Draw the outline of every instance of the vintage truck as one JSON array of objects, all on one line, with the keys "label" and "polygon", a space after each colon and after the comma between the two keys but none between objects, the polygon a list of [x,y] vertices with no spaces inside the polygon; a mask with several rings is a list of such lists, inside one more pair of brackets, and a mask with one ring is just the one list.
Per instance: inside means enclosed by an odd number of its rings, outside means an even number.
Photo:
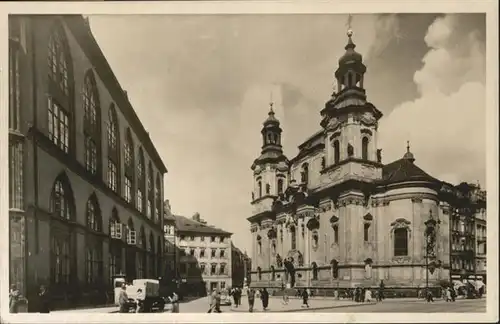
[{"label": "vintage truck", "polygon": [[122,286],[124,283],[126,286],[126,290],[129,300],[129,309],[134,311],[138,308],[137,299],[139,289],[142,289],[144,300],[142,310],[144,312],[151,312],[154,310],[163,311],[165,307],[165,299],[160,294],[160,285],[158,280],[154,279],[136,279],[132,281],[132,284],[126,282],[125,275],[121,276],[114,276],[113,280],[114,292],[114,300],[116,305],[119,305],[119,297]]}]

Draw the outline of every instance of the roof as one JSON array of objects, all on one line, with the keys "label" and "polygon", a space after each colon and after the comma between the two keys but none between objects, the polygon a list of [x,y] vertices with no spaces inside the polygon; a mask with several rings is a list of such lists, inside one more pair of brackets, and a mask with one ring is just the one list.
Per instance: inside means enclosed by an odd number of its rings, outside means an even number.
[{"label": "roof", "polygon": [[207,234],[232,235],[232,233],[225,231],[221,229],[209,226],[180,215],[174,215],[176,224],[176,228],[178,232],[206,233]]},{"label": "roof", "polygon": [[417,180],[434,181],[438,180],[428,174],[420,168],[413,163],[412,160],[406,158],[402,158],[384,166],[382,170],[382,181],[391,183]]}]

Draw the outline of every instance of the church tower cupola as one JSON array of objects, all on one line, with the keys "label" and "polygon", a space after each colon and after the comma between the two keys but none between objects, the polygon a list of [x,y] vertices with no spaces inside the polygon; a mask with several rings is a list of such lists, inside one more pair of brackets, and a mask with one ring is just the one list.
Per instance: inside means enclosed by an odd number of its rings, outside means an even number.
[{"label": "church tower cupola", "polygon": [[281,135],[282,131],[279,120],[275,116],[273,108],[273,103],[270,103],[270,109],[268,114],[268,118],[264,121],[263,126],[261,133],[263,139],[262,154],[265,154],[267,152],[273,152],[278,154],[282,154]]},{"label": "church tower cupola", "polygon": [[408,140],[407,143],[407,152],[404,154],[403,159],[405,159],[412,163],[416,160],[415,159],[413,153],[411,153],[410,149],[410,145]]},{"label": "church tower cupola", "polygon": [[348,30],[347,34],[348,38],[348,42],[345,48],[346,51],[343,56],[339,59],[339,66],[335,74],[336,81],[338,86],[338,91],[355,88],[363,89],[364,85],[364,75],[366,71],[366,67],[363,63],[362,55],[354,50],[356,46],[352,40],[353,32],[352,30]]}]

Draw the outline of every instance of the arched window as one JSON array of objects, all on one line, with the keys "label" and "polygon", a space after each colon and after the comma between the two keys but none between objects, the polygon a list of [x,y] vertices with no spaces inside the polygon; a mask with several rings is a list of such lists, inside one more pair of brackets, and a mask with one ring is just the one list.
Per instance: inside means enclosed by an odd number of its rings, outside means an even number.
[{"label": "arched window", "polygon": [[83,94],[84,121],[83,128],[85,143],[85,149],[84,153],[85,167],[87,171],[94,175],[98,173],[99,166],[101,158],[100,156],[101,148],[100,150],[101,136],[100,109],[98,93],[95,79],[92,70],[89,70],[86,74],[84,79]]},{"label": "arched window", "polygon": [[291,238],[291,249],[294,250],[296,249],[296,228],[295,226],[291,226],[290,228]]},{"label": "arched window", "polygon": [[51,207],[50,212],[58,216],[63,219],[68,220],[74,220],[73,211],[73,195],[70,187],[65,176],[62,175],[57,178],[55,182],[52,190],[51,201]]},{"label": "arched window", "polygon": [[156,183],[156,188],[155,186],[156,193],[155,216],[154,220],[157,224],[160,220],[160,209],[162,205],[162,193],[161,178],[160,173],[157,174]]},{"label": "arched window", "polygon": [[133,202],[133,196],[134,174],[134,146],[130,129],[127,129],[126,140],[125,138],[124,154],[125,162],[124,160],[125,170],[125,186],[124,191],[125,189],[124,196],[125,200],[129,203]]},{"label": "arched window", "polygon": [[53,236],[51,239],[51,283],[56,289],[61,286],[69,285],[70,283],[71,264],[70,243],[70,237]]},{"label": "arched window", "polygon": [[147,244],[144,226],[141,226],[139,237],[139,244],[142,250],[140,253],[138,265],[138,278],[146,278],[147,272]]},{"label": "arched window", "polygon": [[304,163],[301,168],[301,183],[304,184],[308,184],[308,177],[309,173],[308,164],[306,163]]},{"label": "arched window", "polygon": [[326,167],[326,161],[325,157],[322,157],[321,160],[321,169],[325,169]]},{"label": "arched window", "polygon": [[9,43],[9,129],[14,130],[20,131],[21,123],[20,116],[21,118],[21,84],[20,80],[21,76],[20,70],[21,46],[18,41],[14,41],[10,40]]},{"label": "arched window", "polygon": [[370,223],[364,223],[364,242],[368,242],[369,240],[369,235]]},{"label": "arched window", "polygon": [[362,159],[364,160],[368,160],[368,151],[369,139],[367,137],[363,137],[362,142]]},{"label": "arched window", "polygon": [[156,272],[159,277],[162,272],[162,260],[163,248],[161,238],[160,236],[157,237],[156,252]]},{"label": "arched window", "polygon": [[96,284],[100,284],[103,277],[103,272],[102,249],[102,245],[96,245],[92,246],[88,246],[86,250],[86,274],[87,284],[92,285]]},{"label": "arched window", "polygon": [[73,137],[72,117],[73,109],[73,85],[70,54],[65,35],[64,30],[58,22],[53,28],[49,39],[48,50],[48,89],[47,93],[48,107],[48,132],[49,138],[59,149],[68,154],[70,150],[70,137]]},{"label": "arched window", "polygon": [[340,159],[340,144],[338,140],[335,140],[333,144],[334,150],[334,162],[335,164],[339,163]]},{"label": "arched window", "polygon": [[88,199],[86,209],[87,223],[87,227],[91,230],[97,232],[101,232],[102,230],[102,220],[99,206],[95,195],[93,195]]},{"label": "arched window", "polygon": [[[122,243],[123,231],[120,227],[119,234],[120,235],[116,235],[116,224],[120,224],[120,220],[116,208],[113,208],[111,215],[110,222],[109,220],[110,225],[110,233],[113,233],[109,244],[110,246],[109,262],[110,266],[110,275],[118,274],[122,272]],[[111,228],[115,227],[114,232]]]},{"label": "arched window", "polygon": [[408,229],[406,228],[396,228],[394,231],[394,256],[407,256],[408,254]]},{"label": "arched window", "polygon": [[258,194],[259,198],[262,197],[262,183],[260,180],[258,183]]},{"label": "arched window", "polygon": [[258,236],[257,239],[257,252],[259,256],[262,252],[262,240],[260,236]]},{"label": "arched window", "polygon": [[270,188],[271,190],[270,184],[266,184],[266,194],[270,194]]},{"label": "arched window", "polygon": [[151,161],[150,161],[148,165],[147,189],[147,198],[148,196],[147,203],[147,217],[151,219],[154,215],[154,198],[155,200],[154,193],[155,195],[154,187],[155,189],[154,180],[154,172]]},{"label": "arched window", "polygon": [[278,179],[277,184],[277,191],[278,195],[281,194],[283,194],[284,189],[283,187],[283,183],[284,185],[283,179],[279,178],[281,179]]},{"label": "arched window", "polygon": [[339,240],[339,229],[337,224],[335,224],[334,226],[333,224],[334,236],[334,243],[337,244],[338,244]]},{"label": "arched window", "polygon": [[152,278],[156,278],[156,273],[155,273],[157,268],[156,263],[156,259],[155,244],[154,237],[152,232],[150,232],[149,239],[149,260],[150,258],[149,265],[149,272],[150,270],[149,277]]},{"label": "arched window", "polygon": [[146,197],[144,193],[146,184],[145,163],[144,156],[142,148],[139,148],[139,152],[137,170],[137,177],[138,181],[137,192],[137,197],[136,205],[137,209],[140,213],[144,211],[145,199]]},{"label": "arched window", "polygon": [[119,184],[120,166],[119,140],[119,130],[118,119],[114,104],[111,104],[108,113],[108,119],[109,117],[107,128],[108,139],[107,137],[108,146],[107,175],[107,184],[110,189],[116,193],[118,193]]}]

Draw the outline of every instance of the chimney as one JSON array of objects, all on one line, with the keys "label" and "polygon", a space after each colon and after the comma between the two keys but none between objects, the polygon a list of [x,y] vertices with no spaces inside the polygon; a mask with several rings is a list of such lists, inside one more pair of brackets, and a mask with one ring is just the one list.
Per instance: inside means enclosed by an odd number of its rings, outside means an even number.
[{"label": "chimney", "polygon": [[200,215],[197,211],[192,217],[192,221],[193,220],[197,222],[200,222],[201,218],[200,220]]}]

